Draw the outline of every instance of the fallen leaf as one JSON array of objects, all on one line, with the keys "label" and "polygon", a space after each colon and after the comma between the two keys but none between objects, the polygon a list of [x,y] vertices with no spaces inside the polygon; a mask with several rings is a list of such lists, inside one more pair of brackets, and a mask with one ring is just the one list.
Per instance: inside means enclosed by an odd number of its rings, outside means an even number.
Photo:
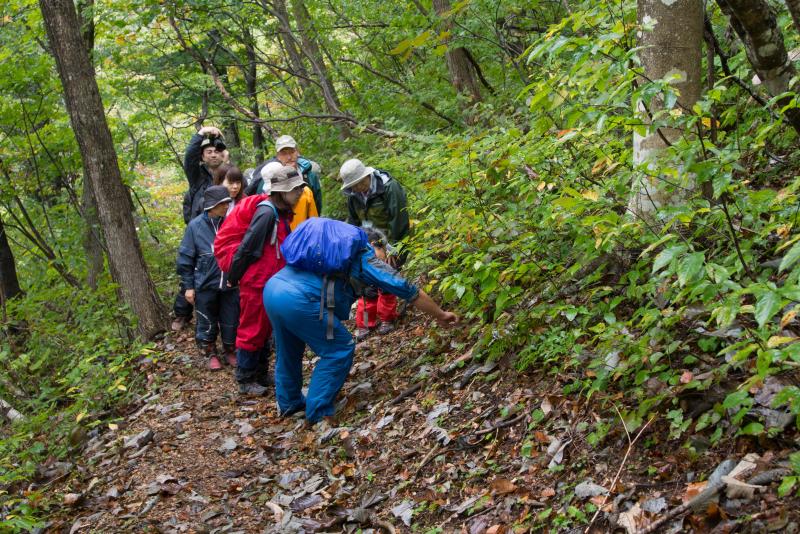
[{"label": "fallen leaf", "polygon": [[511,493],[517,490],[517,486],[509,480],[504,478],[497,478],[492,481],[490,486],[493,490],[499,494],[506,494]]},{"label": "fallen leaf", "polygon": [[63,504],[67,506],[74,506],[82,499],[83,495],[79,493],[68,493],[64,495]]},{"label": "fallen leaf", "polygon": [[540,495],[543,499],[547,499],[555,495],[556,493],[554,488],[550,487],[548,487],[541,491]]},{"label": "fallen leaf", "polygon": [[415,505],[414,501],[408,500],[404,500],[399,504],[390,509],[394,516],[400,519],[407,526],[411,526],[411,520],[414,511]]},{"label": "fallen leaf", "polygon": [[682,501],[684,504],[690,501],[699,494],[705,489],[707,485],[707,481],[702,481],[704,482],[689,483],[682,497]]}]

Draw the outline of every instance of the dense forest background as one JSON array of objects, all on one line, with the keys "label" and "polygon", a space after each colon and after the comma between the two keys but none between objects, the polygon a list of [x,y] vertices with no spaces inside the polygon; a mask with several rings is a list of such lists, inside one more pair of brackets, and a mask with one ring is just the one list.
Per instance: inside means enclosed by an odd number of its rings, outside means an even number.
[{"label": "dense forest background", "polygon": [[[796,318],[800,286],[797,69],[800,6],[794,1],[465,0],[455,1],[290,0],[218,1],[78,0],[75,21],[91,61],[125,188],[124,202],[100,190],[116,173],[87,164],[87,142],[94,132],[79,132],[67,111],[76,107],[62,83],[66,71],[42,14],[60,2],[8,0],[0,8],[0,266],[3,342],[0,351],[0,525],[26,530],[48,515],[46,487],[30,486],[46,459],[75,455],[88,434],[114,422],[120,408],[141,392],[149,378],[136,370],[136,361],[153,355],[152,336],[166,325],[166,310],[178,285],[174,270],[175,250],[184,228],[177,205],[185,187],[181,155],[190,135],[203,124],[223,128],[233,162],[250,169],[271,155],[276,135],[292,134],[302,154],[322,164],[326,216],[344,217],[337,168],[351,156],[392,173],[408,189],[413,230],[408,271],[465,317],[458,343],[485,360],[512,356],[523,381],[528,370],[542,371],[568,395],[588,397],[601,415],[585,432],[587,444],[598,448],[621,419],[631,434],[649,422],[659,430],[650,441],[704,451],[743,439],[792,441],[800,424],[800,327]],[[126,280],[105,212],[132,213],[149,278],[136,285]],[[781,494],[796,491],[800,455],[793,455],[794,474],[783,479]],[[164,304],[136,309],[145,300]]]}]

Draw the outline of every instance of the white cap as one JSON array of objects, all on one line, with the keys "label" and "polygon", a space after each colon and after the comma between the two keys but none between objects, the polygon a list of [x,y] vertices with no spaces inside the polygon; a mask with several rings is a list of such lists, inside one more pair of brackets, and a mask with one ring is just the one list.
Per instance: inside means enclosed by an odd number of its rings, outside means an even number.
[{"label": "white cap", "polygon": [[343,183],[341,189],[344,190],[349,188],[357,183],[367,176],[372,174],[375,170],[373,167],[366,167],[359,159],[350,159],[343,164],[340,170],[339,176]]},{"label": "white cap", "polygon": [[268,163],[262,167],[261,172],[261,176],[263,180],[262,192],[267,194],[271,193],[271,183],[272,179],[276,174],[283,166],[283,164],[277,161],[273,161]]},{"label": "white cap", "polygon": [[278,137],[276,141],[276,153],[280,151],[285,148],[297,148],[297,144],[293,137],[287,135],[283,135]]}]

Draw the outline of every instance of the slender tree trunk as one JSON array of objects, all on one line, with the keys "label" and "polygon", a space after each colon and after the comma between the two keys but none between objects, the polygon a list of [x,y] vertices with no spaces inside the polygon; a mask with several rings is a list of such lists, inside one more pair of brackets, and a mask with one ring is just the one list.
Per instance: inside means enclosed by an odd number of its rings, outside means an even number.
[{"label": "slender tree trunk", "polygon": [[[445,56],[446,62],[451,82],[458,93],[466,96],[472,105],[481,100],[481,94],[478,80],[475,70],[471,61],[469,51],[463,47],[449,47],[449,41],[444,43],[448,46]],[[441,17],[451,9],[450,0],[433,0],[433,6],[437,14]],[[444,19],[444,30],[449,32],[452,28],[452,22],[448,19]]]},{"label": "slender tree trunk", "polygon": [[[680,93],[677,105],[690,110],[701,95],[701,57],[703,37],[703,6],[701,0],[678,0],[670,3],[659,0],[638,0],[638,17],[640,24],[656,22],[652,30],[642,30],[639,38],[640,54],[645,77],[643,81],[661,79],[670,74],[677,77],[673,83]],[[634,214],[650,219],[660,206],[675,201],[676,191],[669,191],[656,177],[642,176],[633,181],[633,192],[629,205]],[[670,128],[661,128],[656,131],[650,131],[645,137],[634,133],[634,161],[639,165],[656,159],[660,153],[682,135],[683,131]],[[664,109],[662,98],[655,97],[651,101],[648,109],[639,109],[642,120],[647,123],[656,112]],[[694,184],[677,184],[688,189],[692,188]]]},{"label": "slender tree trunk", "polygon": [[310,79],[309,74],[304,64],[300,50],[300,46],[295,37],[292,29],[285,0],[274,0],[272,7],[269,11],[278,19],[282,44],[289,60],[291,66],[305,95],[310,86]]},{"label": "slender tree trunk", "polygon": [[789,12],[792,18],[796,31],[800,32],[800,0],[786,0],[786,4]]},{"label": "slender tree trunk", "polygon": [[[325,104],[329,111],[334,114],[342,114],[340,101],[336,90],[330,76],[318,43],[319,36],[314,27],[313,21],[307,9],[303,0],[292,0],[292,12],[295,19],[303,46],[302,50],[311,63],[313,71],[319,82]],[[345,138],[351,136],[348,124],[340,124],[340,135]]]},{"label": "slender tree trunk", "polygon": [[[83,240],[83,247],[87,262],[87,283],[92,289],[96,289],[99,278],[103,274],[105,261],[103,246],[101,240],[101,227],[98,212],[96,198],[86,172],[84,172],[83,187],[81,202],[81,210],[85,225]],[[76,5],[81,23],[81,32],[90,60],[93,56],[95,30],[94,17],[94,0],[79,0]]]},{"label": "slender tree trunk", "polygon": [[[252,35],[249,30],[245,30],[244,34],[245,42],[245,49],[247,60],[245,72],[245,80],[247,89],[248,97],[250,101],[250,108],[254,116],[260,118],[260,113],[257,90],[257,58]],[[265,153],[265,140],[262,128],[257,124],[253,124],[252,128],[253,146],[257,161],[261,160]]]},{"label": "slender tree trunk", "polygon": [[166,314],[145,264],[130,208],[130,199],[123,182],[91,62],[81,35],[77,14],[72,0],[39,0],[46,30],[62,83],[68,112],[79,146],[85,170],[96,196],[99,214],[108,249],[109,261],[112,278],[118,283],[123,301],[129,305],[138,318],[138,332],[147,339],[164,330],[166,323]]},{"label": "slender tree trunk", "polygon": [[2,299],[3,309],[5,311],[5,304],[7,300],[12,299],[22,293],[18,279],[13,252],[10,247],[2,219],[0,217],[0,299]]},{"label": "slender tree trunk", "polygon": [[[721,10],[730,18],[732,27],[744,44],[748,58],[756,73],[770,94],[775,96],[791,90],[796,92],[799,87],[790,87],[790,80],[797,74],[794,66],[789,58],[785,47],[782,33],[773,10],[767,0],[716,0]],[[800,109],[790,108],[784,112],[786,119],[796,131],[800,134]],[[792,97],[784,97],[776,103],[782,108],[791,102]]]}]

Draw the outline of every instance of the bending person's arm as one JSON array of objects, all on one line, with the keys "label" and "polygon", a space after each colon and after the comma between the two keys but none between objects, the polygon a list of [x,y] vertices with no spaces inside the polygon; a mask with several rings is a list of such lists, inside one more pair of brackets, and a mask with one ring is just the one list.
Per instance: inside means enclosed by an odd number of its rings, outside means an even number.
[{"label": "bending person's arm", "polygon": [[441,326],[447,326],[458,323],[458,318],[454,313],[445,311],[426,293],[420,289],[417,298],[411,302],[415,307],[424,313],[434,318]]},{"label": "bending person's arm", "polygon": [[400,275],[390,266],[376,257],[373,249],[371,249],[361,255],[359,268],[355,272],[351,271],[352,275],[368,285],[375,286],[386,292],[393,294],[410,302],[421,311],[434,318],[443,326],[459,322],[455,314],[442,310],[430,296]]}]

